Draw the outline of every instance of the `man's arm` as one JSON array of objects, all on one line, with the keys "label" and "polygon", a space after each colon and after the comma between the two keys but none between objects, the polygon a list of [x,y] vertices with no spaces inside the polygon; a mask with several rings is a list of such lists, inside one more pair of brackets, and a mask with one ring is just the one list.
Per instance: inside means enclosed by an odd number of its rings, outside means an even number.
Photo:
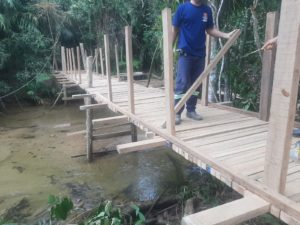
[{"label": "man's arm", "polygon": [[276,38],[271,39],[266,42],[262,48],[264,50],[270,50],[276,47],[277,43],[278,37],[274,37]]},{"label": "man's arm", "polygon": [[222,32],[215,28],[209,28],[211,29],[207,29],[206,32],[211,36],[216,38],[220,38],[229,39],[233,33],[235,31],[229,32],[231,33],[226,33]]},{"label": "man's arm", "polygon": [[174,46],[176,42],[178,36],[179,30],[180,29],[174,26],[173,27],[172,32],[173,30],[172,44]]}]

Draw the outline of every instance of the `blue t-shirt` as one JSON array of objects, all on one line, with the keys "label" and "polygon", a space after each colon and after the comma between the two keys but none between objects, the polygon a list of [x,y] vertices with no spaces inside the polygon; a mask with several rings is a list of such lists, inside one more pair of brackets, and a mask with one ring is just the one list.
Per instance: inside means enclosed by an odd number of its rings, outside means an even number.
[{"label": "blue t-shirt", "polygon": [[184,50],[188,54],[195,56],[204,57],[206,54],[206,30],[214,27],[211,7],[204,4],[199,5],[201,6],[195,6],[189,2],[185,2],[187,3],[180,4],[173,18],[173,26],[179,28],[179,33],[178,48]]}]

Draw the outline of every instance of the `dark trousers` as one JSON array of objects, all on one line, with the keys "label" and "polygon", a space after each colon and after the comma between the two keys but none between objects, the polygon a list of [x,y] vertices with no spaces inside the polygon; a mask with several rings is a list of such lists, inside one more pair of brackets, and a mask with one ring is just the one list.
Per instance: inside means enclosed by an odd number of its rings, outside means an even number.
[{"label": "dark trousers", "polygon": [[[186,92],[193,84],[197,79],[203,71],[205,67],[205,57],[198,57],[186,55],[181,55],[178,60],[177,69],[176,83],[175,90],[175,95],[174,97],[175,101],[175,105],[177,104]],[[186,103],[186,108],[188,112],[194,112],[196,108],[197,100],[197,98],[199,94],[199,87],[188,100]],[[183,106],[177,114],[181,114],[184,109],[184,107]]]}]

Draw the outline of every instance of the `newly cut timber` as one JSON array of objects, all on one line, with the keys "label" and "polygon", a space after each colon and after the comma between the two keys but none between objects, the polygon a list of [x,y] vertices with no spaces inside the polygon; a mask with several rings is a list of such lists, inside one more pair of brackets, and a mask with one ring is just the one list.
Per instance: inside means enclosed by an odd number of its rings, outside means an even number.
[{"label": "newly cut timber", "polygon": [[97,135],[93,135],[92,141],[93,139],[93,141],[106,139],[116,137],[130,135],[131,133],[131,131],[119,131],[121,132],[116,132],[103,134]]},{"label": "newly cut timber", "polygon": [[187,216],[182,219],[182,225],[233,225],[241,223],[250,219],[261,215],[269,212],[270,208],[270,204],[257,196],[249,193],[246,193],[245,197],[241,199],[225,204],[194,214]]},{"label": "newly cut timber", "polygon": [[119,154],[124,154],[139,151],[152,148],[160,147],[165,145],[166,141],[162,138],[155,138],[153,139],[140,141],[132,143],[123,144],[121,145],[117,145],[117,150]]},{"label": "newly cut timber", "polygon": [[210,63],[205,69],[199,77],[194,83],[192,86],[185,94],[175,107],[175,112],[176,114],[191,96],[198,88],[199,86],[203,81],[209,75],[211,70],[215,67],[225,54],[234,43],[237,39],[240,36],[241,32],[240,30],[236,30],[217,55]]},{"label": "newly cut timber", "polygon": [[282,1],[278,40],[275,68],[270,114],[269,131],[267,141],[264,181],[268,187],[280,193],[284,193],[289,159],[289,154],[292,141],[292,130],[294,125],[294,121],[296,108],[298,88],[300,73],[300,26],[299,28],[300,17],[299,13],[300,7],[300,1]]},{"label": "newly cut timber", "polygon": [[85,105],[80,106],[80,110],[95,109],[103,108],[107,107],[107,104],[101,103],[97,104]]},{"label": "newly cut timber", "polygon": [[113,99],[112,87],[111,76],[111,72],[110,57],[109,40],[109,39],[108,35],[104,35],[105,54],[106,70],[107,81],[108,95],[109,100],[112,101]]},{"label": "newly cut timber", "polygon": [[[209,82],[209,75],[205,78],[202,84],[202,92],[201,103],[203,106],[207,106],[208,104],[208,100]],[[208,66],[209,62],[210,64],[211,50],[211,35],[210,37],[207,33],[206,38],[206,59],[205,66]]]},{"label": "newly cut timber", "polygon": [[83,99],[89,97],[95,97],[95,95],[93,94],[80,94],[78,95],[72,95],[72,98],[75,99]]},{"label": "newly cut timber", "polygon": [[116,117],[112,117],[97,119],[95,119],[92,121],[93,125],[98,125],[98,126],[100,125],[101,126],[115,124],[121,123],[128,122],[128,117],[126,116],[114,116]]}]

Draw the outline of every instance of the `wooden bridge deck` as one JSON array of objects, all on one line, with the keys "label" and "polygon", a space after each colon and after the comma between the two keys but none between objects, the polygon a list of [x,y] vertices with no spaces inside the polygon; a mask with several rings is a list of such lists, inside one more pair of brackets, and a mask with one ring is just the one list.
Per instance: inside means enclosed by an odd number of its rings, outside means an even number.
[{"label": "wooden bridge deck", "polygon": [[[265,157],[266,138],[268,131],[268,123],[251,116],[213,107],[204,107],[198,104],[198,110],[204,118],[202,121],[196,122],[184,117],[182,124],[176,126],[176,137],[183,141],[187,146],[191,146],[189,153],[173,144],[172,148],[188,160],[194,162],[231,187],[243,194],[243,191],[248,189],[245,184],[239,184],[222,172],[215,169],[202,162],[203,155],[227,168],[233,174],[241,174],[254,181],[254,185],[263,183],[263,176]],[[165,93],[163,89],[151,87],[147,88],[141,85],[134,83],[135,107],[135,116],[128,119],[144,131],[152,131],[158,133],[150,129],[154,127],[162,133],[168,132],[161,127],[166,118],[165,111]],[[107,78],[99,75],[93,75],[93,88],[88,88],[86,74],[82,74],[82,83],[78,85],[89,94],[93,94],[95,101],[107,103],[109,108],[113,111],[123,113],[129,111],[128,100],[128,85],[126,81],[119,82],[116,78],[111,77],[113,98],[112,103],[108,99],[108,93]],[[286,191],[285,196],[300,208],[300,164],[290,161],[289,165]],[[274,209],[272,213],[278,217],[283,217],[287,215]],[[300,139],[294,138],[293,143]]]}]

